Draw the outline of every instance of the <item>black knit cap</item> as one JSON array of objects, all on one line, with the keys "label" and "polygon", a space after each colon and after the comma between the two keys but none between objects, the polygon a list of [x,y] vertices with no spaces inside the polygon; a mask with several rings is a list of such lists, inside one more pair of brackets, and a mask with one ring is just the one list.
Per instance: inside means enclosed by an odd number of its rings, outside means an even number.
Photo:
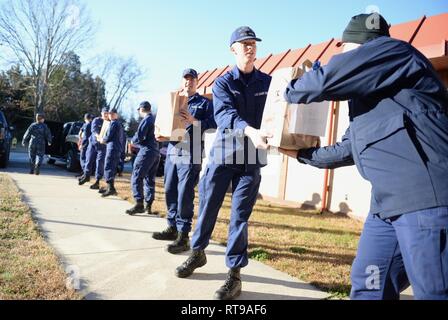
[{"label": "black knit cap", "polygon": [[137,109],[137,110],[142,109],[145,111],[151,111],[151,105],[148,101],[145,101],[141,102],[138,108]]},{"label": "black knit cap", "polygon": [[338,47],[343,43],[352,43],[363,44],[368,41],[382,36],[390,36],[389,29],[390,27],[386,20],[380,14],[376,13],[369,14],[360,14],[352,17],[348,25],[344,31],[342,37],[342,41],[338,43]]}]

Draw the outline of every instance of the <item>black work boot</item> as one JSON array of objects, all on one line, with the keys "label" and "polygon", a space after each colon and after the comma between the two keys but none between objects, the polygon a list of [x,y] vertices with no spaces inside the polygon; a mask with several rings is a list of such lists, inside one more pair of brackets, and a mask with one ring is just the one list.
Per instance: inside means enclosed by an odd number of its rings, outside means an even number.
[{"label": "black work boot", "polygon": [[158,212],[154,211],[152,211],[152,203],[147,202],[146,205],[146,206],[145,210],[148,215],[158,215]]},{"label": "black work boot", "polygon": [[90,176],[83,175],[79,180],[78,184],[81,185],[82,185],[90,181]]},{"label": "black work boot", "polygon": [[134,215],[139,213],[143,213],[145,212],[145,208],[144,207],[143,202],[137,202],[133,207],[127,210],[126,209],[126,214],[130,215]]},{"label": "black work boot", "polygon": [[167,251],[172,254],[176,254],[190,250],[190,243],[189,239],[188,232],[178,232],[178,236],[176,240],[171,244],[170,243],[167,247]]},{"label": "black work boot", "polygon": [[164,231],[160,232],[153,233],[152,238],[158,240],[168,240],[172,241],[176,240],[177,236],[178,233],[176,228],[171,226],[168,226]]},{"label": "black work boot", "polygon": [[35,174],[35,175],[39,175],[40,173],[40,165],[36,165],[34,170]]},{"label": "black work boot", "polygon": [[115,188],[114,187],[114,183],[109,181],[108,186],[106,190],[102,195],[102,197],[106,197],[110,196],[117,195],[117,192]]},{"label": "black work boot", "polygon": [[99,190],[100,188],[100,180],[97,179],[95,183],[90,186],[90,189],[95,190]]},{"label": "black work boot", "polygon": [[203,250],[193,250],[189,257],[188,258],[181,266],[177,267],[175,273],[177,277],[182,278],[186,278],[193,274],[194,270],[203,266],[207,263],[207,261],[205,253]]},{"label": "black work boot", "polygon": [[34,167],[33,164],[30,168],[29,174],[32,174],[33,176],[34,172]]},{"label": "black work boot", "polygon": [[230,269],[228,273],[227,278],[223,286],[215,292],[214,299],[217,300],[231,300],[237,298],[241,293],[242,286],[240,272],[240,268],[236,268],[234,269]]}]

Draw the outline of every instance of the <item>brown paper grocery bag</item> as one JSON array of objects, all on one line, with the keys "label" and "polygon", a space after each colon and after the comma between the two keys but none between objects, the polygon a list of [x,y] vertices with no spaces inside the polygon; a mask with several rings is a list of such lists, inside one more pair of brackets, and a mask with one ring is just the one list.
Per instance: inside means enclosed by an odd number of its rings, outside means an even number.
[{"label": "brown paper grocery bag", "polygon": [[290,150],[298,150],[304,148],[314,147],[318,145],[319,137],[301,134],[289,133],[289,124],[292,123],[293,110],[286,101],[283,96],[289,82],[302,76],[306,69],[311,67],[312,63],[308,60],[300,67],[294,67],[284,68],[277,70],[273,73],[272,78],[265,105],[261,127],[260,129],[273,136],[267,140],[269,145],[275,147],[279,147]]},{"label": "brown paper grocery bag", "polygon": [[155,135],[157,135],[167,139],[170,141],[180,141],[184,140],[186,131],[185,128],[185,124],[180,115],[180,111],[184,109],[188,110],[188,97],[182,95],[178,92],[171,92],[166,97],[162,102],[157,110],[157,114],[155,122]]},{"label": "brown paper grocery bag", "polygon": [[99,136],[97,138],[98,142],[102,143],[103,140],[110,126],[110,121],[104,120],[103,123]]}]

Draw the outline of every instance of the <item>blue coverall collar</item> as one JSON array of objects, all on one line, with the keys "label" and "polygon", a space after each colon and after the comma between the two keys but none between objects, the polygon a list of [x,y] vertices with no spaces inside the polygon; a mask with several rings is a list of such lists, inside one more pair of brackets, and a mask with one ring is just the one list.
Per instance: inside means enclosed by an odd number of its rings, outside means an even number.
[{"label": "blue coverall collar", "polygon": [[[244,82],[243,78],[242,73],[236,65],[232,68],[231,73],[232,75],[234,80],[240,80],[240,81]],[[254,66],[253,76],[252,76],[247,84],[260,80],[259,74],[259,70],[257,70]]]},{"label": "blue coverall collar", "polygon": [[188,103],[190,103],[199,96],[199,93],[196,92],[195,94],[189,97],[188,98]]}]

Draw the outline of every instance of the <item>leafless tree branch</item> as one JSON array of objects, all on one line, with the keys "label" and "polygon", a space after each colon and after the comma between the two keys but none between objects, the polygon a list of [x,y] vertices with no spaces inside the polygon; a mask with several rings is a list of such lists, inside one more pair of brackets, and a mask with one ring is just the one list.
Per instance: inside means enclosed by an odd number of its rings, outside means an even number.
[{"label": "leafless tree branch", "polygon": [[49,89],[49,80],[57,67],[64,63],[68,52],[81,50],[93,39],[93,24],[84,6],[76,0],[9,0],[0,6],[0,42],[3,51],[7,51],[10,61],[23,67],[33,81],[34,87],[35,112],[43,112],[45,105],[45,98]]}]

